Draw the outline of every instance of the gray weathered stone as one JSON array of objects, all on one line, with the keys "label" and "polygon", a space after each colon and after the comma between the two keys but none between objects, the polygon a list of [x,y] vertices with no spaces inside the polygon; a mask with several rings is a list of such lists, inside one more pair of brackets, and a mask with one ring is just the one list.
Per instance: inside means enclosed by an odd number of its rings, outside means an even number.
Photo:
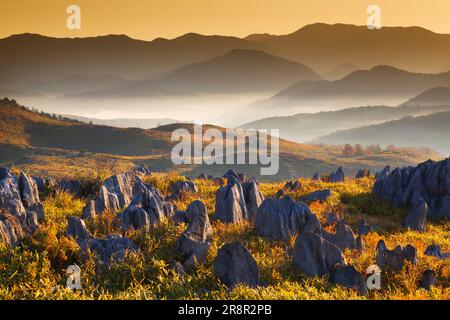
[{"label": "gray weathered stone", "polygon": [[230,244],[226,244],[219,249],[218,254],[214,261],[213,266],[215,272],[219,279],[226,285],[231,288],[241,284],[251,287],[255,287],[259,285],[260,278],[259,271],[256,261],[246,247],[241,243],[232,243]]},{"label": "gray weathered stone", "polygon": [[388,268],[396,271],[400,270],[403,266],[405,261],[409,261],[414,264],[416,264],[418,259],[417,256],[417,251],[415,247],[409,244],[405,247],[399,246],[395,247],[393,250],[389,250],[383,240],[380,240],[377,245],[377,254],[376,259],[377,265],[381,268],[387,267]]},{"label": "gray weathered stone", "polygon": [[301,201],[308,203],[314,202],[317,201],[323,202],[327,201],[332,194],[332,191],[329,189],[324,189],[326,190],[321,190],[315,191],[306,195],[301,198]]},{"label": "gray weathered stone", "polygon": [[322,232],[322,236],[329,241],[337,246],[342,250],[347,249],[357,249],[357,245],[355,236],[350,226],[345,223],[345,222],[341,220],[337,223],[336,227],[336,231],[334,234],[323,230]]},{"label": "gray weathered stone", "polygon": [[247,207],[245,200],[244,191],[241,183],[236,182],[228,185],[227,186],[221,187],[217,190],[216,195],[215,213],[214,218],[222,222],[227,223],[240,223],[246,220],[250,220],[251,218],[249,213]]},{"label": "gray weathered stone", "polygon": [[101,186],[98,198],[88,203],[83,210],[83,219],[86,219],[100,215],[106,211],[112,212],[112,213],[122,209],[130,204],[133,198],[147,188],[141,178],[142,173],[136,171],[132,171],[112,176],[105,180]]},{"label": "gray weathered stone", "polygon": [[450,259],[450,252],[442,252],[440,246],[435,244],[428,246],[424,253],[424,254],[428,256],[432,256],[436,257],[440,259]]},{"label": "gray weathered stone", "polygon": [[68,228],[67,232],[68,236],[73,237],[77,242],[84,254],[88,249],[92,252],[96,252],[101,263],[108,267],[111,261],[119,262],[123,260],[129,252],[134,252],[138,249],[133,242],[128,238],[117,235],[110,235],[103,239],[93,237],[87,228],[83,219],[75,217],[70,217],[68,221]]},{"label": "gray weathered stone", "polygon": [[303,231],[296,239],[294,249],[294,263],[300,270],[309,276],[320,276],[328,274],[338,266],[347,265],[341,249],[324,238],[321,235],[307,231]]},{"label": "gray weathered stone", "polygon": [[288,240],[300,231],[304,230],[317,231],[321,229],[320,224],[317,218],[306,204],[297,202],[296,202],[288,196],[281,199],[271,198],[265,199],[259,208],[255,220],[255,227],[258,235],[273,240]]},{"label": "gray weathered stone", "polygon": [[370,177],[370,171],[366,169],[359,169],[356,175],[355,174],[355,179],[360,179],[368,177]]},{"label": "gray weathered stone", "polygon": [[191,269],[195,264],[204,262],[205,260],[211,243],[209,239],[212,233],[212,229],[207,212],[206,206],[201,201],[197,200],[188,206],[185,216],[188,224],[187,229],[179,238],[176,245],[176,250],[182,254],[184,259],[184,263],[183,266],[185,270]]},{"label": "gray weathered stone", "polygon": [[339,167],[337,171],[335,173],[331,173],[328,178],[328,182],[334,183],[343,182],[345,181],[345,175],[342,167]]},{"label": "gray weathered stone", "polygon": [[[391,201],[398,206],[409,206],[416,208],[420,202],[425,201],[428,207],[428,218],[439,220],[446,220],[450,219],[450,158],[437,162],[430,160],[422,163],[415,167],[410,167],[398,168],[386,175],[378,175],[373,188],[373,193],[383,199]],[[422,204],[420,209],[424,209]],[[419,213],[418,216],[423,216]]]},{"label": "gray weathered stone", "polygon": [[24,238],[26,234],[17,218],[11,214],[6,212],[0,212],[0,242],[5,244],[9,246],[13,246],[18,244],[20,240]]},{"label": "gray weathered stone", "polygon": [[435,272],[432,270],[429,269],[425,270],[423,274],[419,284],[419,288],[422,288],[426,290],[430,290],[432,286],[438,285],[437,284],[437,280]]},{"label": "gray weathered stone", "polygon": [[352,266],[340,266],[331,272],[330,277],[330,281],[336,284],[341,285],[347,288],[355,289],[359,295],[367,295],[367,287],[365,277]]},{"label": "gray weathered stone", "polygon": [[177,199],[182,199],[184,195],[191,194],[196,194],[198,190],[194,182],[190,181],[176,181],[171,187],[171,194],[168,198],[172,200]]},{"label": "gray weathered stone", "polygon": [[165,201],[161,193],[155,188],[151,186],[146,186],[141,192],[135,195],[128,208],[122,213],[119,216],[122,222],[122,229],[125,231],[132,229],[137,230],[144,227],[148,229],[152,226],[156,225],[162,221],[166,221],[172,217],[174,209],[173,205],[170,203]]},{"label": "gray weathered stone", "polygon": [[422,201],[415,204],[413,208],[410,211],[408,215],[405,219],[402,225],[406,228],[417,231],[424,232],[426,231],[427,217],[428,211],[429,211],[427,203],[422,199]]},{"label": "gray weathered stone", "polygon": [[320,181],[321,179],[321,177],[319,173],[315,173],[311,179],[311,180],[316,181]]}]

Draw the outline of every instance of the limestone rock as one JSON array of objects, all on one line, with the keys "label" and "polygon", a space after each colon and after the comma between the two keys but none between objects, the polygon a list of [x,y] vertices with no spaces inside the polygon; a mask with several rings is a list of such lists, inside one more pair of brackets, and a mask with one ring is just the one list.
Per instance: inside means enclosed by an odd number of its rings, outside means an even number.
[{"label": "limestone rock", "polygon": [[259,270],[256,261],[248,250],[242,243],[232,243],[230,244],[226,244],[219,249],[218,254],[214,261],[213,266],[215,272],[220,280],[229,287],[232,288],[239,284],[243,284],[252,287],[258,286],[260,279]]},{"label": "limestone rock", "polygon": [[332,194],[332,192],[330,189],[326,189],[324,190],[320,190],[310,193],[307,195],[301,198],[301,201],[308,203],[314,202],[317,201],[323,202],[327,201]]},{"label": "limestone rock", "polygon": [[381,268],[386,267],[395,271],[399,271],[403,266],[405,261],[409,261],[416,265],[417,261],[417,251],[415,247],[409,244],[405,247],[399,246],[395,247],[393,250],[389,250],[383,240],[380,240],[377,245],[377,254],[376,259],[377,265]]},{"label": "limestone rock", "polygon": [[337,171],[335,173],[331,173],[328,178],[328,182],[334,183],[343,182],[345,181],[345,175],[342,167],[339,167]]},{"label": "limestone rock", "polygon": [[266,198],[259,208],[255,220],[255,227],[258,235],[273,240],[288,240],[302,230],[307,230],[316,231],[321,229],[320,224],[317,218],[306,204],[293,201],[288,195],[282,199]]},{"label": "limestone rock", "polygon": [[440,259],[449,259],[450,257],[450,252],[442,252],[440,246],[435,244],[428,246],[424,253],[424,254],[428,256],[432,256],[436,257]]},{"label": "limestone rock", "polygon": [[322,230],[322,236],[329,241],[337,246],[342,250],[349,249],[357,249],[357,245],[355,236],[351,227],[341,220],[337,223],[336,228],[336,232],[333,234]]},{"label": "limestone rock", "polygon": [[300,270],[309,276],[320,276],[328,274],[338,266],[344,266],[346,263],[344,256],[340,248],[330,242],[318,234],[306,231],[300,233],[295,242],[294,251],[294,263]]},{"label": "limestone rock", "polygon": [[415,205],[411,210],[408,215],[405,219],[402,225],[406,228],[417,231],[424,232],[426,231],[427,215],[429,210],[428,207],[427,203],[422,199],[422,201],[415,204]]},{"label": "limestone rock", "polygon": [[147,186],[139,193],[135,195],[128,208],[122,213],[119,216],[122,222],[122,229],[125,231],[132,229],[137,230],[144,227],[148,229],[152,226],[156,225],[162,221],[165,221],[171,218],[173,214],[174,208],[172,204],[165,201],[161,193],[155,188],[151,186]]},{"label": "limestone rock", "polygon": [[168,198],[172,200],[176,199],[180,199],[184,196],[188,194],[196,194],[198,190],[194,182],[190,181],[176,181],[171,187],[171,194]]},{"label": "limestone rock", "polygon": [[425,270],[423,274],[419,284],[419,288],[422,288],[426,290],[430,290],[431,288],[431,286],[433,286],[437,285],[437,280],[435,272],[432,270],[428,269],[426,270]]},{"label": "limestone rock", "polygon": [[340,266],[330,273],[330,281],[336,284],[344,286],[344,287],[353,289],[357,291],[359,295],[367,295],[367,287],[365,277],[352,266]]}]

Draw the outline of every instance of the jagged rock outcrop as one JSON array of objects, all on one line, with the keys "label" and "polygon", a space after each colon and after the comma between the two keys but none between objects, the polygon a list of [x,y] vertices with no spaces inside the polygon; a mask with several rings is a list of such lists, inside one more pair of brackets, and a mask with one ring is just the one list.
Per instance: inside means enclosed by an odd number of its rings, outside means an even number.
[{"label": "jagged rock outcrop", "polygon": [[250,220],[250,216],[248,212],[246,204],[242,185],[237,182],[219,188],[216,193],[215,213],[214,218],[221,221],[225,223],[240,223],[246,220]]},{"label": "jagged rock outcrop", "polygon": [[311,179],[311,180],[316,181],[320,181],[321,179],[321,177],[319,173],[315,173]]},{"label": "jagged rock outcrop", "polygon": [[399,246],[395,247],[393,250],[389,250],[383,240],[380,240],[377,245],[377,254],[376,259],[377,265],[381,268],[388,268],[397,271],[401,269],[406,261],[410,261],[411,263],[416,264],[418,259],[417,256],[417,251],[415,247],[409,244],[405,247]]},{"label": "jagged rock outcrop", "polygon": [[70,217],[68,221],[68,226],[67,235],[75,239],[83,252],[89,250],[92,252],[96,252],[102,265],[108,266],[112,260],[117,262],[123,260],[129,252],[134,252],[138,249],[133,242],[128,238],[117,235],[110,235],[102,239],[93,237],[87,228],[83,219],[75,217]]},{"label": "jagged rock outcrop", "polygon": [[82,196],[81,187],[81,181],[76,179],[65,178],[56,180],[56,186],[55,184],[56,189],[69,193],[77,197],[81,197]]},{"label": "jagged rock outcrop", "polygon": [[425,270],[423,274],[419,284],[419,288],[422,288],[426,290],[430,290],[432,286],[433,286],[437,285],[437,281],[436,274],[433,270],[432,270],[429,269]]},{"label": "jagged rock outcrop", "polygon": [[356,249],[362,253],[365,252],[365,244],[364,240],[361,235],[356,238]]},{"label": "jagged rock outcrop", "polygon": [[247,208],[247,213],[251,221],[254,221],[257,213],[258,209],[264,200],[264,197],[259,189],[259,185],[257,181],[252,179],[242,184],[244,196],[245,203]]},{"label": "jagged rock outcrop", "polygon": [[367,295],[368,292],[365,277],[352,266],[340,266],[331,272],[330,277],[330,281],[336,284],[349,288],[356,290],[359,295]]},{"label": "jagged rock outcrop", "polygon": [[360,179],[368,177],[370,177],[371,174],[369,170],[365,169],[359,169],[355,176],[355,179]]},{"label": "jagged rock outcrop", "polygon": [[115,175],[110,177],[104,181],[100,189],[98,198],[89,202],[83,210],[82,218],[86,219],[100,215],[105,211],[114,212],[119,210],[129,205],[134,197],[139,193],[147,188],[141,178],[141,173],[134,171]]},{"label": "jagged rock outcrop", "polygon": [[337,224],[341,219],[339,215],[337,213],[333,212],[329,212],[325,214],[326,220],[324,226],[333,226]]},{"label": "jagged rock outcrop", "polygon": [[9,246],[13,246],[19,243],[19,241],[25,237],[26,233],[16,217],[9,213],[5,212],[0,212],[0,243],[3,243]]},{"label": "jagged rock outcrop", "polygon": [[170,200],[180,199],[184,196],[188,194],[196,194],[198,190],[194,182],[190,181],[176,181],[171,187],[171,194],[169,197]]},{"label": "jagged rock outcrop", "polygon": [[169,262],[169,269],[174,271],[178,276],[184,276],[186,275],[186,271],[185,271],[183,266],[180,262],[173,260]]},{"label": "jagged rock outcrop", "polygon": [[421,201],[416,203],[412,209],[410,211],[408,215],[405,219],[402,225],[406,228],[417,231],[424,232],[426,231],[427,217],[428,211],[429,211],[427,203],[422,199]]},{"label": "jagged rock outcrop", "polygon": [[388,164],[384,169],[379,172],[378,171],[375,175],[375,179],[377,179],[388,176],[389,175],[391,171],[391,168]]},{"label": "jagged rock outcrop", "polygon": [[255,287],[259,285],[260,280],[259,269],[255,260],[246,247],[241,243],[232,243],[230,244],[226,244],[219,249],[218,254],[214,261],[213,265],[214,271],[220,280],[226,285],[231,288],[241,284],[251,287]]},{"label": "jagged rock outcrop", "polygon": [[300,200],[304,202],[309,203],[317,201],[323,202],[327,201],[332,194],[332,192],[330,189],[327,189],[323,190],[318,190],[308,194],[302,197],[301,198]]},{"label": "jagged rock outcrop", "polygon": [[204,262],[205,260],[211,243],[209,239],[212,233],[212,227],[211,227],[206,207],[203,202],[196,200],[188,206],[185,215],[188,226],[186,231],[179,238],[176,245],[176,250],[182,254],[184,259],[183,268],[187,270],[191,269],[195,264]]},{"label": "jagged rock outcrop", "polygon": [[303,231],[296,239],[294,249],[294,263],[300,270],[309,276],[320,276],[331,273],[337,266],[344,266],[346,263],[344,256],[340,248],[335,245],[324,238],[319,234],[307,231]]},{"label": "jagged rock outcrop", "polygon": [[144,227],[148,229],[152,226],[157,225],[159,222],[171,219],[174,212],[174,206],[169,202],[165,201],[163,195],[157,189],[152,186],[144,186],[140,193],[136,194],[135,196],[126,210],[118,216],[122,223],[122,229],[125,231],[133,229],[137,230]]},{"label": "jagged rock outcrop", "polygon": [[135,171],[137,171],[146,175],[150,175],[152,173],[150,169],[144,164],[140,164],[142,165]]},{"label": "jagged rock outcrop", "polygon": [[427,217],[433,219],[442,219],[446,220],[450,219],[450,158],[438,162],[430,160],[420,164],[416,167],[397,168],[387,175],[379,175],[373,187],[373,193],[381,198],[394,202],[398,206],[409,206],[415,209],[419,202],[425,201],[428,207],[428,212]]},{"label": "jagged rock outcrop", "polygon": [[299,181],[295,180],[296,181],[290,180],[292,181],[289,181],[284,185],[282,189],[281,189],[276,193],[275,197],[280,198],[288,193],[301,190],[302,186],[302,185]]},{"label": "jagged rock outcrop", "polygon": [[440,246],[435,244],[428,246],[424,253],[424,254],[428,256],[432,256],[436,257],[440,259],[450,259],[450,252],[442,252]]},{"label": "jagged rock outcrop", "polygon": [[364,236],[368,234],[377,230],[377,226],[371,226],[368,224],[367,224],[365,220],[362,219],[358,221],[358,233],[360,236]]},{"label": "jagged rock outcrop", "polygon": [[[44,219],[44,210],[40,201],[38,188],[35,181],[22,172],[18,178],[5,168],[0,168],[0,209],[4,214],[3,226],[4,230],[3,234],[4,242],[10,244],[15,243],[22,237],[26,235],[30,235],[36,231],[40,224]],[[19,225],[23,232],[19,232]]]},{"label": "jagged rock outcrop", "polygon": [[299,232],[305,230],[316,231],[320,230],[320,222],[307,205],[303,203],[296,202],[288,196],[281,199],[271,198],[265,199],[259,208],[255,220],[255,227],[258,235],[273,240],[288,240]]},{"label": "jagged rock outcrop", "polygon": [[248,220],[252,221],[255,217],[258,209],[264,199],[262,194],[259,189],[258,182],[252,179],[243,183],[233,180],[225,186],[219,188],[216,193],[216,197],[215,214],[214,218],[226,223],[239,223]]},{"label": "jagged rock outcrop", "polygon": [[339,167],[337,171],[335,173],[331,173],[328,178],[328,182],[334,183],[343,182],[345,181],[345,175],[342,167]]},{"label": "jagged rock outcrop", "polygon": [[245,182],[246,178],[244,174],[238,173],[234,170],[230,169],[222,177],[227,179],[227,184],[232,184],[236,182],[241,182],[241,183]]},{"label": "jagged rock outcrop", "polygon": [[357,245],[355,236],[351,227],[341,220],[337,223],[336,228],[336,233],[330,233],[324,230],[322,232],[322,236],[329,241],[337,246],[342,250],[349,249],[357,249]]}]

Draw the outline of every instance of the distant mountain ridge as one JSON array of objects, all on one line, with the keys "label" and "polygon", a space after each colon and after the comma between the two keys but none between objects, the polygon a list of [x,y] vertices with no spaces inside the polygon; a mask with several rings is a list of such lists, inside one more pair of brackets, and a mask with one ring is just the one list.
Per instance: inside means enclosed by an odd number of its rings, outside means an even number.
[{"label": "distant mountain ridge", "polygon": [[78,95],[75,97],[91,96],[152,97],[179,95],[193,95],[201,93],[218,94],[266,92],[276,92],[298,81],[309,80],[318,80],[322,79],[313,70],[301,64],[294,62],[259,51],[243,49],[235,49],[223,55],[201,62],[184,66],[161,78],[143,81],[135,81],[116,88],[89,92]]},{"label": "distant mountain ridge", "polygon": [[428,90],[409,100],[401,105],[408,106],[416,106],[414,105],[427,106],[450,105],[450,87],[437,87]]},{"label": "distant mountain ridge", "polygon": [[415,117],[407,117],[397,120],[387,122],[380,124],[335,132],[326,136],[320,137],[314,141],[315,143],[338,144],[343,144],[347,143],[367,145],[376,143],[385,146],[393,145],[398,146],[425,146],[441,152],[444,156],[450,154],[450,143],[448,137],[450,137],[450,112],[442,112],[440,113],[434,113],[430,115]]},{"label": "distant mountain ridge", "polygon": [[284,106],[288,105],[303,106],[327,105],[334,106],[354,106],[371,104],[375,105],[392,104],[386,102],[391,101],[400,103],[426,90],[440,86],[450,86],[450,71],[444,73],[434,74],[412,73],[389,66],[378,66],[368,70],[359,70],[354,72],[340,80],[332,81],[301,81],[281,91],[272,97],[259,103],[263,107],[275,107],[280,105]]},{"label": "distant mountain ridge", "polygon": [[150,41],[135,40],[123,35],[114,35],[85,38],[54,38],[31,34],[14,35],[0,40],[0,87],[7,85],[13,87],[26,81],[45,81],[56,80],[72,74],[82,74],[88,76],[96,76],[109,74],[130,80],[140,80],[163,76],[183,66],[221,56],[234,49],[249,49],[261,51],[306,65],[320,74],[325,74],[340,64],[349,63],[365,69],[380,65],[389,65],[402,69],[418,72],[436,73],[446,71],[441,68],[447,65],[450,54],[450,35],[434,33],[425,29],[416,27],[384,27],[380,30],[370,30],[365,26],[318,23],[306,26],[290,34],[284,35],[251,35],[243,39],[225,36],[207,36],[191,33],[170,40],[161,38]]},{"label": "distant mountain ridge", "polygon": [[378,106],[369,106],[343,109],[335,111],[312,113],[301,113],[290,116],[276,117],[271,117],[258,120],[244,124],[240,127],[250,129],[269,129],[267,128],[280,129],[280,136],[293,141],[302,142],[313,140],[321,136],[337,131],[350,128],[356,128],[368,125],[381,123],[393,120],[397,120],[406,116],[420,116],[440,112],[450,111],[450,106],[423,107],[419,106],[402,106],[398,107]]}]

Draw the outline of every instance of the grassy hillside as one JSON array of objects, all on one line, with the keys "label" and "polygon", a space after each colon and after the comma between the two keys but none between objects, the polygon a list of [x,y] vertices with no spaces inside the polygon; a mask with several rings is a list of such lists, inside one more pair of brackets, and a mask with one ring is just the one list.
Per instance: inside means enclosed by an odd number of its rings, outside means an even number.
[{"label": "grassy hillside", "polygon": [[[61,119],[30,111],[14,103],[3,100],[3,104],[0,108],[0,116],[3,120],[0,129],[0,150],[14,150],[2,156],[0,164],[13,164],[32,169],[37,173],[41,172],[58,174],[71,168],[92,171],[115,166],[114,162],[122,168],[136,166],[144,163],[155,171],[176,171],[195,176],[202,172],[215,175],[222,175],[225,165],[196,165],[174,166],[171,160],[170,153],[175,142],[171,142],[172,131],[178,128],[186,128],[192,131],[193,125],[180,123],[163,126],[149,130],[134,128],[127,129],[88,124],[70,120]],[[295,143],[287,140],[280,140],[280,169],[278,175],[266,178],[275,180],[295,176],[311,176],[317,172],[328,172],[335,171],[337,166],[343,166],[347,173],[353,174],[362,167],[372,170],[379,170],[387,164],[394,166],[402,166],[414,164],[430,159],[439,159],[440,155],[430,150],[409,148],[401,148],[390,150],[380,150],[375,153],[351,157],[343,156],[342,152],[343,148],[339,146],[311,145]],[[259,177],[260,165],[235,165],[233,168]],[[203,130],[214,127],[204,125]],[[223,132],[224,128],[215,127]],[[204,141],[204,146],[209,143]]]},{"label": "grassy hillside", "polygon": [[[95,267],[95,255],[82,260],[75,240],[66,238],[67,216],[79,216],[86,199],[75,198],[65,193],[57,193],[44,199],[46,221],[35,236],[26,240],[22,247],[12,248],[0,247],[0,300],[11,299],[302,299],[362,299],[352,290],[331,284],[326,277],[308,278],[295,267],[292,260],[293,238],[286,243],[269,241],[257,236],[251,224],[226,225],[216,221],[212,223],[213,229],[212,244],[205,265],[200,266],[187,276],[179,276],[169,269],[169,261],[180,258],[173,250],[177,239],[185,229],[184,225],[176,226],[169,222],[161,224],[150,232],[132,231],[126,233],[140,249],[121,263],[114,263],[107,272]],[[364,237],[366,250],[362,255],[355,251],[346,250],[344,254],[348,263],[361,272],[375,262],[375,249],[378,241],[383,238],[389,247],[411,244],[417,247],[419,262],[414,266],[408,263],[397,273],[386,272],[382,274],[382,290],[370,292],[366,299],[450,299],[450,267],[446,261],[423,255],[425,248],[431,244],[439,244],[443,251],[450,251],[450,224],[429,224],[426,233],[405,231],[400,228],[401,222],[407,213],[407,208],[398,208],[377,199],[371,195],[373,180],[368,178],[335,184],[330,184],[301,179],[303,189],[292,194],[294,200],[311,191],[332,187],[334,194],[325,204],[312,203],[311,208],[323,224],[326,212],[335,212],[342,216],[355,230],[358,219],[365,219],[370,225],[378,224],[379,230]],[[219,282],[213,271],[212,262],[222,244],[240,240],[249,250],[255,259],[260,270],[261,280],[267,285],[252,289],[241,285],[231,291]],[[174,203],[183,211],[194,199],[200,199],[206,204],[210,217],[214,213],[215,191],[219,186],[208,180],[195,180],[200,192]],[[87,224],[95,236],[101,237],[114,232],[122,233],[112,222],[117,213],[109,213]],[[72,292],[66,288],[66,267],[75,263],[80,266],[82,271],[81,284],[84,291]],[[171,184],[182,178],[176,175],[154,175],[146,179],[167,195]],[[428,291],[417,288],[422,272],[427,269],[436,270],[439,284]],[[273,183],[263,183],[260,188],[265,197],[273,196],[285,182]]]}]

